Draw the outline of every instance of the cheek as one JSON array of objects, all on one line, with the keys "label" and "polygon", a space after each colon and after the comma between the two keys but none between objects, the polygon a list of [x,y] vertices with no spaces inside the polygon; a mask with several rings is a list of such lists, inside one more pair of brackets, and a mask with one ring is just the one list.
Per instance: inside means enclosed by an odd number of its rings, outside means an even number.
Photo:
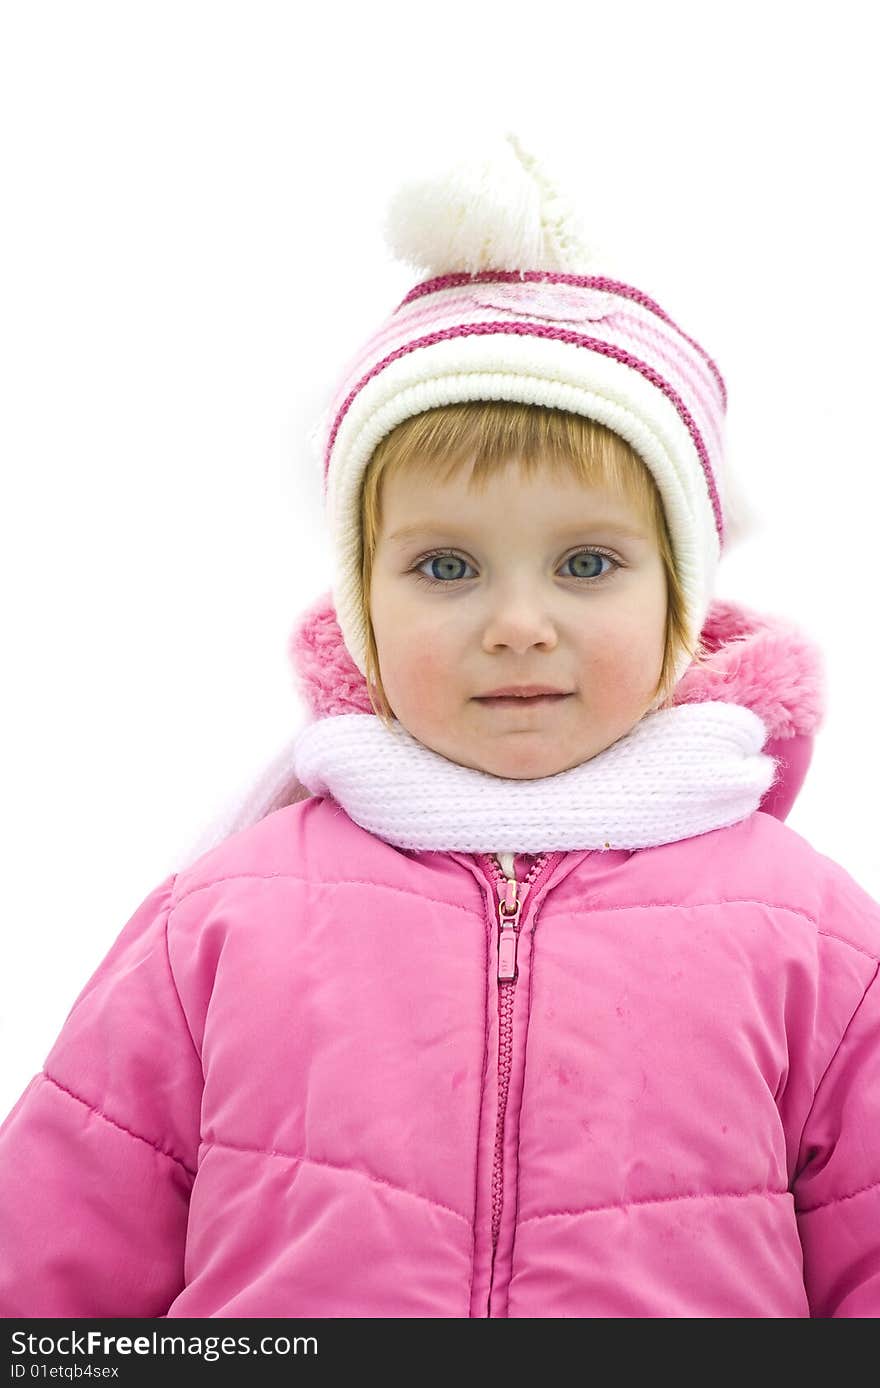
[{"label": "cheek", "polygon": [[600,704],[625,701],[629,696],[641,697],[646,687],[652,687],[658,677],[664,653],[664,626],[659,616],[646,620],[645,614],[630,610],[586,633],[581,644],[582,666],[586,674],[588,696],[592,702]]},{"label": "cheek", "polygon": [[410,712],[423,717],[435,709],[442,709],[448,701],[451,691],[451,671],[454,667],[436,634],[431,638],[413,627],[399,629],[392,640],[379,649],[382,678],[389,700],[401,713]]},{"label": "cheek", "polygon": [[406,664],[406,698],[414,707],[428,714],[433,708],[442,708],[449,698],[451,691],[450,663],[434,643],[414,642]]}]

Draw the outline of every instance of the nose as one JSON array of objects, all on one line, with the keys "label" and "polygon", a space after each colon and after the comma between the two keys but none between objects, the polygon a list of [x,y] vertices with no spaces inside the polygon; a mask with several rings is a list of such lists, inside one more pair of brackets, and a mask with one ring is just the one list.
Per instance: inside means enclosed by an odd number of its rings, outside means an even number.
[{"label": "nose", "polygon": [[520,655],[535,646],[550,650],[556,646],[558,639],[556,624],[539,594],[521,587],[516,591],[510,591],[504,596],[499,594],[493,601],[483,629],[483,649],[491,653],[504,646]]}]

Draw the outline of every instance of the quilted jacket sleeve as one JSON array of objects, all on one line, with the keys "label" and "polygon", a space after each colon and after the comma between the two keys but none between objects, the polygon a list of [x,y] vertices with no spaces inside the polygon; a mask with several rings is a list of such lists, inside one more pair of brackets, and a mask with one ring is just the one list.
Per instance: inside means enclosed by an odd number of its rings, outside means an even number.
[{"label": "quilted jacket sleeve", "polygon": [[40,1073],[33,1078],[0,1128],[0,1316],[5,1318],[162,1317],[184,1284],[184,1251],[190,1194],[196,1166],[203,1078],[201,1064],[180,1003],[170,965],[167,932],[175,874],[170,875],[143,900],[75,1002]]},{"label": "quilted jacket sleeve", "polygon": [[804,1260],[804,1279],[813,1317],[877,1318],[880,1314],[880,984],[876,970],[817,1089],[802,1138],[799,1168],[793,1187]]}]

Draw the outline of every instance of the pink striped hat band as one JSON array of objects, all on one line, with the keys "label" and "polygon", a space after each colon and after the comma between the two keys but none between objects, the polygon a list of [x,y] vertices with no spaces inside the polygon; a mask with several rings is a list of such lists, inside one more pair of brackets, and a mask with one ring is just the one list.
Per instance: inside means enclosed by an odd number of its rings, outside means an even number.
[{"label": "pink striped hat band", "polygon": [[715,362],[652,300],[635,288],[601,275],[505,270],[442,274],[417,285],[348,364],[315,437],[323,460],[325,497],[336,557],[333,599],[345,644],[361,673],[366,673],[366,632],[361,609],[361,552],[360,487],[373,451],[384,436],[405,419],[433,407],[472,400],[501,399],[564,409],[598,420],[627,440],[652,471],[663,502],[677,569],[685,596],[690,638],[698,637],[712,596],[715,573],[725,540],[724,428],[727,390]]}]

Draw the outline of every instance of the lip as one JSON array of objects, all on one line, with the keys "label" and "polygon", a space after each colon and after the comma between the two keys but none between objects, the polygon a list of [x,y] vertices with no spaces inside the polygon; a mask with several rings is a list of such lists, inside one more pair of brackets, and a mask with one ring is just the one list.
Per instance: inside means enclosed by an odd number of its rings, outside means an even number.
[{"label": "lip", "polygon": [[560,692],[552,694],[522,697],[517,696],[481,697],[476,700],[489,709],[522,712],[529,709],[548,708],[559,704],[572,695]]},{"label": "lip", "polygon": [[474,696],[480,699],[490,699],[506,697],[527,698],[538,696],[564,696],[569,692],[550,686],[534,684],[535,685],[512,686],[500,687],[481,696]]},{"label": "lip", "polygon": [[550,692],[531,695],[510,695],[480,696],[475,700],[488,709],[511,711],[522,713],[529,709],[546,709],[561,703],[571,696],[570,692],[554,690]]}]

